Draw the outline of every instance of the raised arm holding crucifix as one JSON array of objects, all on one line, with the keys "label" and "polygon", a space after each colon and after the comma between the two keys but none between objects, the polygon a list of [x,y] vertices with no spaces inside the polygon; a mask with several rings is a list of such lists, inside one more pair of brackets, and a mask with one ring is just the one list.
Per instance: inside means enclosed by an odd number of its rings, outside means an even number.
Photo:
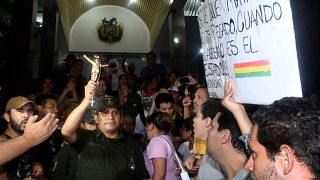
[{"label": "raised arm holding crucifix", "polygon": [[[97,82],[100,76],[101,71],[101,67],[106,67],[109,65],[107,64],[101,64],[100,60],[98,58],[94,58],[93,60],[88,57],[85,55],[82,56],[86,59],[84,60],[86,60],[92,64],[91,76],[91,80],[95,81],[96,82]],[[93,106],[94,100],[93,101],[93,96],[92,94],[92,98],[90,102],[91,102],[91,106]]]}]

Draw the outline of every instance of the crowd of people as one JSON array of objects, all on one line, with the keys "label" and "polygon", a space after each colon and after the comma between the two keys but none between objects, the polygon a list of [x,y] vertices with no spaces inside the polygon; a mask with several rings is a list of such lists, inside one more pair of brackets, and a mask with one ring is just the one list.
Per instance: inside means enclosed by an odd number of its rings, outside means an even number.
[{"label": "crowd of people", "polygon": [[132,65],[127,69],[122,67],[118,61],[111,61],[95,79],[87,80],[81,74],[84,61],[68,54],[64,64],[58,66],[53,72],[54,76],[45,78],[39,91],[11,98],[6,104],[3,120],[7,121],[7,126],[0,136],[0,179],[113,179],[118,180],[155,179],[180,180],[182,170],[178,162],[182,161],[190,179],[208,180],[232,179],[236,180],[257,179],[320,179],[320,106],[308,98],[286,97],[266,106],[262,106],[249,114],[243,105],[233,101],[234,87],[232,80],[226,80],[223,100],[210,98],[204,82],[190,75],[181,76],[174,72],[168,73],[165,67],[156,63],[155,53],[147,53],[147,66],[143,68],[139,76],[134,73]]}]

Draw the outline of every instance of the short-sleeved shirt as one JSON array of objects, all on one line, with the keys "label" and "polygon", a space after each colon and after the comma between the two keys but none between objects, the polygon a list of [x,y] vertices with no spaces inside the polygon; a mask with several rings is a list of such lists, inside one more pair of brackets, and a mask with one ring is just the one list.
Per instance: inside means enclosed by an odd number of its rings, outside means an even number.
[{"label": "short-sleeved shirt", "polygon": [[179,179],[179,175],[177,175],[177,166],[174,153],[175,153],[175,149],[173,145],[169,136],[165,135],[159,135],[161,136],[154,137],[151,139],[144,153],[145,161],[147,169],[151,177],[153,176],[154,171],[152,163],[152,159],[161,157],[166,159],[166,175],[165,179],[168,180],[174,180]]},{"label": "short-sleeved shirt", "polygon": [[120,134],[118,138],[114,139],[109,139],[98,129],[94,131],[89,131],[80,129],[77,133],[78,140],[74,143],[72,145],[75,150],[79,152],[78,167],[78,174],[77,179],[81,179],[86,180],[90,179],[93,180],[103,180],[107,179],[112,180],[128,180],[145,179],[149,178],[149,176],[144,163],[143,154],[139,146],[138,142],[134,139],[123,134]]}]

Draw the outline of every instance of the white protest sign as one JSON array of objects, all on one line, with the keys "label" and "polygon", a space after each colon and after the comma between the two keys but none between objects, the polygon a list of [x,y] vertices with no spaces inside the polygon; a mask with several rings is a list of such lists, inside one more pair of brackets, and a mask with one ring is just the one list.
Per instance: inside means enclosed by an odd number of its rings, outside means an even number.
[{"label": "white protest sign", "polygon": [[235,100],[241,103],[264,104],[269,104],[276,100],[286,96],[294,96],[301,97],[302,95],[298,65],[294,32],[290,5],[290,1],[286,0],[207,0],[198,8],[198,20],[200,28],[200,33],[203,51],[203,58],[207,83],[210,97],[223,98],[223,91],[224,81],[227,77],[233,79],[235,86]]}]

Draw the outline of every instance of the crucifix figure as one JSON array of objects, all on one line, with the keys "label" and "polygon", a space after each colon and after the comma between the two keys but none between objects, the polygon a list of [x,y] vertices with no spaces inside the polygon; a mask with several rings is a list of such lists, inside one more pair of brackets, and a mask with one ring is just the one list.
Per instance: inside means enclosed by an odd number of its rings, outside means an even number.
[{"label": "crucifix figure", "polygon": [[[92,64],[91,76],[91,80],[95,81],[96,82],[97,82],[100,76],[101,67],[107,67],[108,65],[109,64],[102,65],[100,61],[98,56],[95,55],[93,60],[88,57],[85,55],[82,56],[86,59],[84,60],[86,60]],[[93,98],[93,93],[92,96],[90,103],[92,107],[95,102]]]}]

